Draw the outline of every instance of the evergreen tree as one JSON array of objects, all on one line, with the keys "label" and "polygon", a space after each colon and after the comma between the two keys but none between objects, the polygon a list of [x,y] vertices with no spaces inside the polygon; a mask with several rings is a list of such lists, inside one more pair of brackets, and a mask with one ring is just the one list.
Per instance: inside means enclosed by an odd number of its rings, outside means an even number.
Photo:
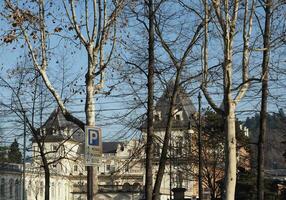
[{"label": "evergreen tree", "polygon": [[22,155],[19,148],[19,145],[16,139],[15,139],[13,143],[10,146],[8,154],[8,161],[12,163],[21,163],[22,161]]}]

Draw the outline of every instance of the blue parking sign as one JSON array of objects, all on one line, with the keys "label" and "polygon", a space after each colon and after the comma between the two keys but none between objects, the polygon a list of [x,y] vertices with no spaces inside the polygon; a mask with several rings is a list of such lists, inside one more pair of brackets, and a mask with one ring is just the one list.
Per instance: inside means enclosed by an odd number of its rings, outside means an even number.
[{"label": "blue parking sign", "polygon": [[85,126],[85,165],[88,166],[93,166],[98,164],[100,159],[102,155],[102,136],[101,129],[93,126]]},{"label": "blue parking sign", "polygon": [[95,146],[99,146],[99,131],[94,129],[89,129],[88,132],[88,145]]}]

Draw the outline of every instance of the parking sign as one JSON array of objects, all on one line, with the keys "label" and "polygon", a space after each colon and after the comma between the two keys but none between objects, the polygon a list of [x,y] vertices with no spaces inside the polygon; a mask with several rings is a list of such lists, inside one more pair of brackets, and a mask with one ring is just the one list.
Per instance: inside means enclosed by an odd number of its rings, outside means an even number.
[{"label": "parking sign", "polygon": [[101,129],[89,126],[86,126],[85,129],[86,138],[85,141],[85,158],[86,166],[90,166],[98,164],[99,158],[101,157],[102,153],[102,140]]},{"label": "parking sign", "polygon": [[93,129],[88,129],[88,145],[91,146],[99,146],[99,130]]}]

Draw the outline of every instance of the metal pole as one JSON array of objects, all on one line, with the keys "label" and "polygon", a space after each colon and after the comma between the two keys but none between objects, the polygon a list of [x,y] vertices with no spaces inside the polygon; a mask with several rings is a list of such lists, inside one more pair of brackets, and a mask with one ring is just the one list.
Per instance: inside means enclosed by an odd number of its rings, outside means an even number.
[{"label": "metal pole", "polygon": [[199,200],[202,200],[203,199],[203,195],[202,180],[202,149],[201,132],[202,129],[201,124],[201,97],[202,99],[200,92],[199,93],[198,97],[199,109],[199,122],[198,139],[199,156],[199,177],[198,175],[199,181]]},{"label": "metal pole", "polygon": [[26,159],[26,111],[23,111],[24,115],[24,134],[23,149],[23,175],[22,188],[23,186],[22,191],[23,191],[22,194],[22,200],[25,200],[25,185],[26,173],[25,175],[26,171],[25,161]]},{"label": "metal pole", "polygon": [[169,185],[170,189],[169,194],[170,196],[170,200],[172,200],[172,156],[171,151],[172,153],[171,149],[172,151],[172,145],[171,147],[172,144],[170,139],[169,143],[170,141],[169,148],[170,149],[169,156],[169,160],[170,164],[169,162],[170,166],[170,178],[169,176],[170,180]]},{"label": "metal pole", "polygon": [[94,174],[93,171],[93,167],[91,166],[87,166],[87,198],[88,200],[92,200],[93,198],[93,178]]}]

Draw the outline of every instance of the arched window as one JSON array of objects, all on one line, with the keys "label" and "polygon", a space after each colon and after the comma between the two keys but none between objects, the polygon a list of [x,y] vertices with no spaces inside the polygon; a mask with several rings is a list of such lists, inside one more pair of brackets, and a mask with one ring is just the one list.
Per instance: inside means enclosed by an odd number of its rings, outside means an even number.
[{"label": "arched window", "polygon": [[43,196],[44,186],[43,185],[43,181],[41,181],[40,184],[40,196]]},{"label": "arched window", "polygon": [[12,198],[13,196],[13,186],[14,182],[13,179],[10,179],[9,182],[9,198]]},{"label": "arched window", "polygon": [[78,170],[78,166],[76,165],[74,165],[74,172],[77,172]]},{"label": "arched window", "polygon": [[65,194],[65,200],[68,200],[68,195],[69,197],[68,193],[69,194],[68,188],[69,190],[68,185],[69,184],[65,183],[64,191],[66,191]]},{"label": "arched window", "polygon": [[141,185],[137,182],[136,181],[133,185],[133,190],[136,191],[140,191],[141,187]]},{"label": "arched window", "polygon": [[55,193],[56,195],[55,190],[55,184],[53,181],[51,184],[51,198],[54,199],[55,197]]},{"label": "arched window", "polygon": [[20,191],[21,193],[20,188],[20,181],[17,179],[15,182],[15,198],[16,200],[20,200]]},{"label": "arched window", "polygon": [[124,192],[129,191],[130,191],[130,187],[131,187],[129,183],[125,182],[127,183],[124,183],[122,187],[123,191],[126,191]]},{"label": "arched window", "polygon": [[58,198],[61,199],[62,199],[61,196],[61,183],[58,183]]},{"label": "arched window", "polygon": [[5,192],[5,180],[3,177],[1,180],[0,193],[2,198],[5,199],[6,194],[5,196],[6,193]]}]

